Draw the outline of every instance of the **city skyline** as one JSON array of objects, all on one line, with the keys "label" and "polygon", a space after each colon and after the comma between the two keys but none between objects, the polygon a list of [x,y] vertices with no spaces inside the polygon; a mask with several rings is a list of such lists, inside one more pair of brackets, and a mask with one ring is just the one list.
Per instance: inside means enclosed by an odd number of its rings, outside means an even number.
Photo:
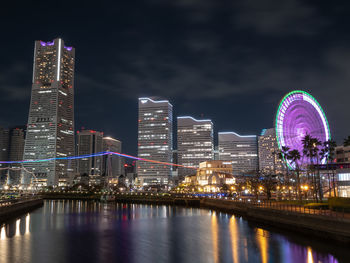
[{"label": "city skyline", "polygon": [[[58,23],[48,18],[53,14],[59,14],[60,8],[41,13],[46,22],[40,24],[40,30],[31,30],[37,26],[35,21],[26,19],[24,24],[13,20],[14,15],[7,11],[3,17],[9,26],[4,29],[3,37],[8,40],[1,43],[2,50],[6,50],[0,70],[0,87],[2,91],[0,110],[7,113],[0,117],[0,126],[25,125],[29,106],[31,70],[34,40],[50,41],[59,36],[68,44],[77,48],[76,81],[76,128],[103,130],[106,134],[123,141],[125,152],[136,154],[137,126],[137,98],[145,96],[162,96],[174,104],[174,116],[189,115],[199,118],[212,119],[215,125],[215,132],[222,130],[233,130],[240,134],[259,134],[263,127],[273,127],[274,116],[280,98],[289,91],[296,89],[304,90],[314,95],[323,107],[329,119],[332,133],[339,145],[349,133],[350,128],[347,121],[350,113],[341,107],[347,103],[348,92],[347,61],[348,52],[345,26],[342,22],[346,15],[345,11],[323,4],[313,5],[304,1],[288,1],[289,7],[273,1],[276,23],[272,24],[261,22],[265,12],[271,5],[263,6],[257,2],[234,4],[224,3],[220,5],[214,1],[169,3],[157,1],[145,2],[140,1],[140,5],[136,7],[126,3],[100,7],[96,10],[86,6],[85,13],[104,12],[105,16],[100,21],[77,16],[71,9],[66,11],[66,19]],[[156,16],[167,13],[167,17],[160,26]],[[34,4],[21,7],[34,12],[39,6]],[[76,29],[90,26],[89,33]],[[9,41],[20,36],[22,41]],[[28,16],[24,11],[19,20]],[[255,20],[246,20],[253,16],[262,23]],[[330,12],[322,16],[325,10]]]}]

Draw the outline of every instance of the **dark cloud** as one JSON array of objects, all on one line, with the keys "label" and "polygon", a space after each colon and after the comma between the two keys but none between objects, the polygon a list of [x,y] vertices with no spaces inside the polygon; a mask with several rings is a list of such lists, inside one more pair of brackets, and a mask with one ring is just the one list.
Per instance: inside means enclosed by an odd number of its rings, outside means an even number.
[{"label": "dark cloud", "polygon": [[[218,1],[214,0],[181,0],[177,1],[151,0],[134,3],[124,2],[109,4],[103,3],[94,7],[73,2],[68,10],[64,9],[64,19],[58,21],[50,18],[61,15],[63,9],[50,8],[49,5],[25,6],[15,9],[6,9],[6,26],[1,33],[4,38],[14,40],[1,42],[1,50],[6,51],[0,64],[0,87],[2,95],[0,99],[0,125],[19,124],[27,119],[31,82],[33,42],[37,39],[49,40],[60,35],[70,45],[76,47],[76,125],[103,131],[124,141],[125,152],[136,153],[137,97],[142,96],[160,96],[170,99],[174,106],[175,114],[211,117],[217,130],[234,130],[241,133],[259,133],[261,129],[271,127],[278,102],[285,93],[295,89],[302,89],[310,92],[319,100],[329,119],[334,136],[339,142],[350,133],[350,112],[346,108],[350,96],[349,81],[350,41],[348,37],[348,18],[349,4],[342,0],[332,7],[327,1],[275,0]],[[40,26],[33,16],[39,10],[42,15]]]}]

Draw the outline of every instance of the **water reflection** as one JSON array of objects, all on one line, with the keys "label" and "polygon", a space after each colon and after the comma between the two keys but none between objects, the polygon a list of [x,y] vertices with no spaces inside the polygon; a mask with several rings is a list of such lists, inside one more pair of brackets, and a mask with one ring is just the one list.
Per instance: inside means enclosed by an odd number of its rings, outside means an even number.
[{"label": "water reflection", "polygon": [[42,208],[2,225],[0,229],[0,262],[50,262],[54,263],[63,262],[212,262],[263,262],[313,262],[350,262],[350,257],[346,249],[330,244],[326,244],[300,239],[296,236],[286,236],[268,231],[251,225],[241,218],[207,210],[152,205],[126,204],[108,204],[96,202],[80,201],[47,201]]}]

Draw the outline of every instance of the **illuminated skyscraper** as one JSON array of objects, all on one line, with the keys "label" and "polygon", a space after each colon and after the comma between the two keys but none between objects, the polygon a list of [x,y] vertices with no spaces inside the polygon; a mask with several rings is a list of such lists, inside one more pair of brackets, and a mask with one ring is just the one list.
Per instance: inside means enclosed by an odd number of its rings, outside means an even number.
[{"label": "illuminated skyscraper", "polygon": [[233,173],[236,175],[243,175],[249,173],[258,169],[258,161],[257,136],[254,135],[242,136],[234,132],[218,132],[219,142],[219,159],[232,162]]},{"label": "illuminated skyscraper", "polygon": [[[124,174],[124,162],[123,157],[115,155],[106,155],[104,156],[103,157],[103,165],[102,174],[109,177],[116,178],[119,176]],[[122,151],[122,142],[113,138],[109,137],[103,137],[103,151],[106,152],[116,152],[121,153]]]},{"label": "illuminated skyscraper", "polygon": [[[25,137],[25,127],[18,127],[10,129],[9,136],[9,157],[8,159],[12,161],[17,161],[22,160],[23,156]],[[12,185],[16,185],[20,184],[21,174],[21,164],[11,164],[12,169],[13,168],[17,168],[9,171],[9,176],[8,183]]]},{"label": "illuminated skyscraper", "polygon": [[[178,156],[178,164],[191,167],[199,167],[199,164],[202,162],[213,160],[214,156],[213,129],[213,124],[211,120],[198,120],[193,118],[189,116],[183,117],[177,117],[177,134]],[[197,172],[195,170],[186,168],[179,168],[179,176],[183,177],[190,174],[194,174]]]},{"label": "illuminated skyscraper", "polygon": [[259,166],[259,170],[266,173],[281,173],[283,169],[283,165],[282,161],[279,157],[279,150],[276,138],[275,128],[271,128],[269,129],[264,129],[261,134],[258,138],[258,146]]},{"label": "illuminated skyscraper", "polygon": [[[103,132],[100,132],[92,130],[77,131],[77,147],[78,155],[89,155],[99,153],[103,151]],[[102,174],[102,164],[103,156],[97,156],[93,157],[82,158],[77,161],[78,173],[81,175],[88,175],[90,178],[90,182],[93,184],[99,183],[101,178],[100,177]]]},{"label": "illuminated skyscraper", "polygon": [[[139,105],[138,122],[138,157],[154,160],[167,163],[172,161],[172,151],[173,139],[172,135],[173,119],[173,107],[168,100],[158,100],[150,98],[139,98],[138,107]],[[161,164],[151,163],[143,161],[138,161],[137,170],[139,179],[142,185],[168,184],[168,180],[171,173],[171,167],[167,165]]]},{"label": "illuminated skyscraper", "polygon": [[[63,39],[57,38],[51,42],[35,41],[31,99],[25,145],[24,150],[24,159],[38,160],[59,157],[73,156],[75,148],[74,145],[74,76],[75,54],[74,48],[65,46]],[[23,166],[35,175],[25,172],[23,183],[27,184],[34,180],[38,186],[51,185],[57,185],[59,180],[63,182],[69,180],[75,168],[73,161],[61,160],[54,160],[46,162],[28,163]]]},{"label": "illuminated skyscraper", "polygon": [[[9,130],[2,127],[0,127],[0,161],[8,161],[9,141]],[[7,175],[8,173],[6,169],[0,169],[0,184],[2,185],[6,183],[7,179]],[[4,168],[8,166],[7,164],[0,164],[0,168]]]}]

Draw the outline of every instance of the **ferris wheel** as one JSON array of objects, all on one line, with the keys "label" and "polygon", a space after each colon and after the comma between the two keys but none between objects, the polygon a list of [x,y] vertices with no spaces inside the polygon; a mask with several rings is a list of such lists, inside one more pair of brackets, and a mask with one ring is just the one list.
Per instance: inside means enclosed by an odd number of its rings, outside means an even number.
[{"label": "ferris wheel", "polygon": [[[307,92],[299,90],[295,90],[285,95],[281,101],[278,108],[275,121],[276,139],[280,149],[285,146],[292,150],[298,150],[302,155],[303,149],[303,145],[302,141],[305,136],[309,135],[320,140],[322,142],[330,140],[331,136],[328,122],[325,114],[322,108],[315,98]],[[293,169],[295,165],[289,160],[285,160],[289,168]],[[325,159],[320,161],[324,163]]]}]

